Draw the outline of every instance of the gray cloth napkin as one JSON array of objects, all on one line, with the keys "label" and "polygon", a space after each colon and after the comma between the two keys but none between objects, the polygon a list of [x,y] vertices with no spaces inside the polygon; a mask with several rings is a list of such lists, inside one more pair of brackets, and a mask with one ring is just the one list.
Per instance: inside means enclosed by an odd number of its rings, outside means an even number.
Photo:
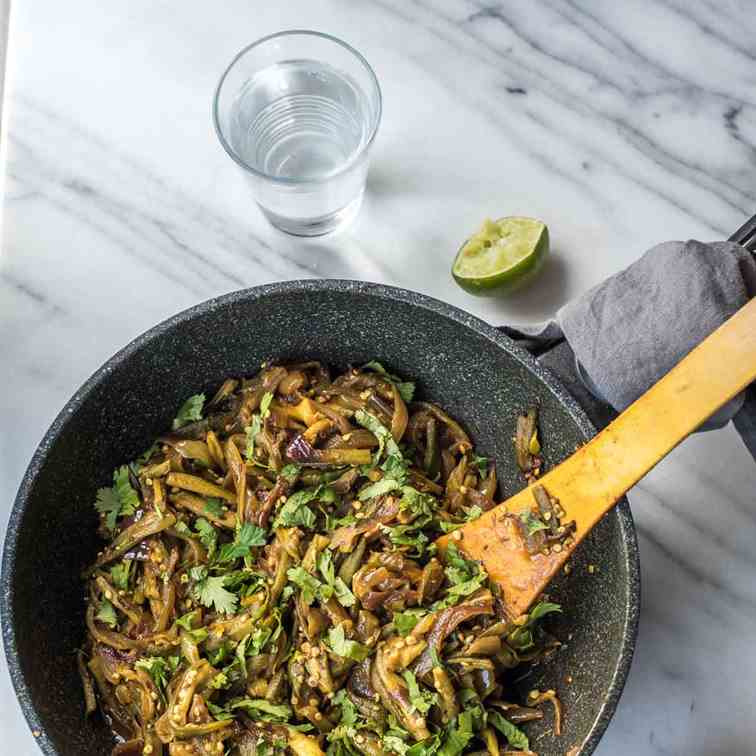
[{"label": "gray cloth napkin", "polygon": [[[666,242],[653,247],[639,260],[560,309],[553,320],[536,327],[503,327],[504,331],[532,352],[564,382],[597,427],[602,427],[639,397],[707,336],[756,294],[756,259],[744,248],[732,242],[703,243],[692,240],[685,242]],[[703,426],[702,430],[721,427],[731,420],[756,460],[756,384],[752,384],[748,390],[726,405]]]}]

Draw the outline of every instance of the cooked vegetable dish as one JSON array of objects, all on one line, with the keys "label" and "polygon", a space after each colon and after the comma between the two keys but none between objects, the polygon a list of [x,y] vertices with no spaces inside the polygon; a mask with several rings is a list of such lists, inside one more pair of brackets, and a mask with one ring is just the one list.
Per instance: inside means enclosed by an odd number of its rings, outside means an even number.
[{"label": "cooked vegetable dish", "polygon": [[[118,739],[112,755],[231,756],[390,754],[417,756],[532,754],[522,723],[548,716],[559,735],[562,709],[554,691],[531,691],[522,703],[513,694],[514,668],[543,659],[559,645],[541,628],[539,620],[560,607],[542,600],[528,615],[509,620],[482,565],[464,558],[453,539],[442,560],[432,542],[493,507],[498,485],[494,464],[477,455],[465,430],[436,404],[413,400],[414,384],[389,373],[376,361],[333,377],[319,362],[265,365],[253,379],[227,379],[212,399],[192,395],[179,410],[171,428],[137,460],[114,471],[112,486],[98,490],[96,505],[106,545],[87,572],[86,644],[78,656],[88,716],[99,708]],[[537,476],[542,465],[535,412],[527,412],[513,429],[518,464],[528,480]],[[549,528],[523,521],[523,528],[544,549]]]}]

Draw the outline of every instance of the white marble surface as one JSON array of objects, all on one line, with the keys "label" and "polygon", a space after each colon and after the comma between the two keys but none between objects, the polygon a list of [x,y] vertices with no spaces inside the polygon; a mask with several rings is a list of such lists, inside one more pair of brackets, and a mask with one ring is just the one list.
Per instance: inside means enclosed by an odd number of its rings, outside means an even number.
[{"label": "white marble surface", "polygon": [[[756,13],[747,0],[602,3],[571,0],[472,2],[464,0],[291,0],[276,2],[170,0],[40,0],[13,3],[3,135],[4,192],[0,288],[0,520],[4,521],[21,475],[44,430],[74,389],[111,354],[156,321],[205,298],[240,287],[294,277],[352,277],[400,284],[445,299],[495,322],[539,320],[574,295],[633,260],[651,243],[670,238],[722,238],[756,209]],[[639,528],[644,588],[639,644],[628,687],[599,751],[600,756],[754,754],[756,740],[754,622],[756,618],[756,468],[731,428],[687,441],[633,492],[631,499]],[[212,89],[227,61],[246,43],[269,32],[292,27],[320,29],[341,36],[366,54],[384,86],[385,116],[374,151],[367,201],[356,223],[341,236],[308,243],[283,238],[264,225],[236,168],[216,143],[209,116]],[[455,288],[446,271],[460,238],[485,215],[534,214],[550,223],[555,255],[535,286],[508,302],[479,302]],[[0,725],[4,754],[36,753],[3,670],[0,674]]]}]

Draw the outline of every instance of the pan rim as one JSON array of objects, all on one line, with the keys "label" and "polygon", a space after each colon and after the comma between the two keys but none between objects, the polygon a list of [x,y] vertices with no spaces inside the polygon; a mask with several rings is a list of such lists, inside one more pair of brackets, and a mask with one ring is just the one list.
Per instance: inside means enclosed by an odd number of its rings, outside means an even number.
[{"label": "pan rim", "polygon": [[[597,431],[578,403],[554,375],[523,348],[489,323],[455,306],[421,293],[390,285],[345,279],[305,279],[278,282],[237,290],[209,299],[178,312],[142,333],[113,355],[86,380],[60,411],[38,445],[24,474],[11,510],[5,535],[0,578],[0,611],[4,649],[9,673],[16,696],[27,723],[37,739],[37,744],[45,756],[61,756],[55,745],[45,736],[44,726],[33,702],[31,690],[25,678],[18,652],[13,616],[16,545],[30,493],[52,446],[92,391],[147,344],[194,318],[237,303],[285,294],[329,291],[366,295],[385,300],[397,301],[427,310],[461,324],[509,354],[544,384],[557,400],[562,403],[586,441]],[[579,748],[578,756],[588,756],[594,752],[616,709],[628,676],[637,639],[640,603],[640,566],[636,531],[627,498],[623,498],[616,507],[627,572],[626,622],[622,634],[622,642],[616,665],[612,671],[608,692],[589,731]]]}]

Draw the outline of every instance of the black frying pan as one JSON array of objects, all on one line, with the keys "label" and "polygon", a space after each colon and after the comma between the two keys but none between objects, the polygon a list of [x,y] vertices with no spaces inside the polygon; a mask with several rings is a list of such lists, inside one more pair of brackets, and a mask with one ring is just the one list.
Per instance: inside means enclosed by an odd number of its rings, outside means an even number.
[{"label": "black frying pan", "polygon": [[[166,427],[184,398],[200,391],[211,393],[225,377],[255,373],[263,360],[315,358],[338,368],[378,359],[392,371],[416,378],[421,396],[437,401],[466,426],[481,453],[494,457],[505,497],[523,485],[513,460],[511,437],[518,411],[538,400],[546,464],[556,463],[595,432],[585,416],[564,389],[527,354],[491,326],[449,305],[400,289],[349,281],[307,281],[269,285],[235,293],[193,307],[145,333],[105,364],[71,399],[43,439],[24,477],[10,519],[3,556],[0,607],[8,666],[23,710],[44,754],[66,756],[101,756],[110,752],[109,732],[100,721],[85,722],[74,652],[83,639],[83,592],[79,574],[98,549],[94,500],[97,487],[109,481],[113,468],[138,455]],[[623,501],[592,533],[575,558],[573,572],[554,586],[551,594],[566,610],[555,624],[555,634],[567,644],[559,654],[519,683],[522,689],[557,687],[565,706],[565,734],[559,739],[537,736],[552,726],[548,718],[527,728],[541,756],[557,756],[576,746],[581,756],[592,753],[614,712],[630,665],[636,634],[639,603],[639,571],[636,538],[627,502]],[[590,562],[598,567],[591,575],[586,568]]]}]

